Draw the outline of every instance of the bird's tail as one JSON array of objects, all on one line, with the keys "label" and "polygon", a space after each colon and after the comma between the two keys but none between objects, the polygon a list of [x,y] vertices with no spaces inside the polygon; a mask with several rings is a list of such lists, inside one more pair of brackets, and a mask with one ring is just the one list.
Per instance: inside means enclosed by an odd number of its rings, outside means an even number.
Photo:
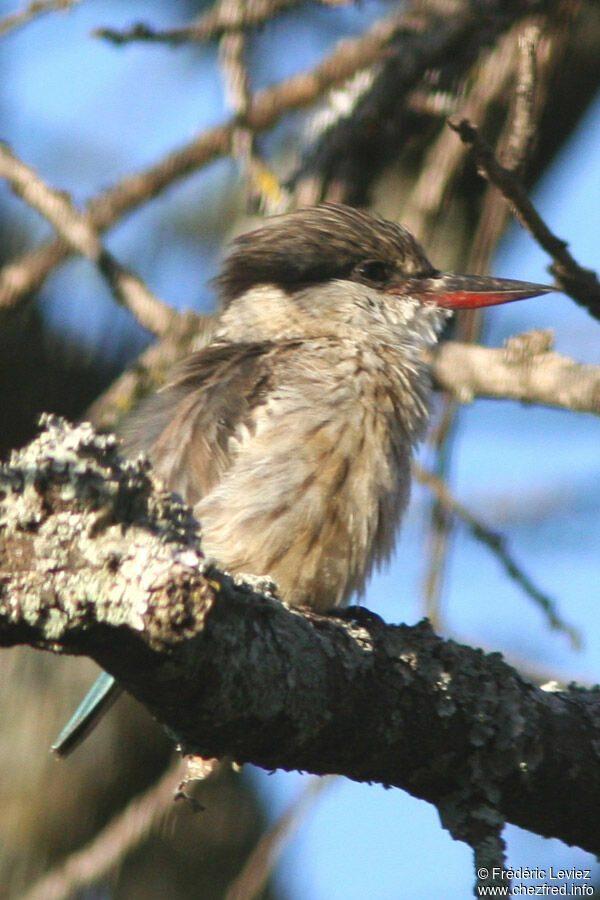
[{"label": "bird's tail", "polygon": [[95,682],[90,690],[60,733],[51,748],[58,756],[65,757],[75,749],[78,745],[93,729],[99,720],[121,693],[121,688],[114,678],[106,672],[102,672]]}]

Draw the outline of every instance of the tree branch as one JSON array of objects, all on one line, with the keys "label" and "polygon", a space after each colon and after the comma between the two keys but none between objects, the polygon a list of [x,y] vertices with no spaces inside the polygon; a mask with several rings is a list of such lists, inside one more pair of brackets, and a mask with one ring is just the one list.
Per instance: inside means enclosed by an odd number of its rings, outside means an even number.
[{"label": "tree branch", "polygon": [[569,251],[567,242],[553,234],[535,208],[528,196],[522,183],[515,174],[501,165],[496,159],[492,149],[476,128],[466,119],[449,121],[450,126],[470,148],[479,172],[492,184],[498,188],[509,203],[518,219],[540,245],[554,259],[550,270],[562,290],[587,309],[593,317],[600,320],[600,283],[595,272],[579,265]]},{"label": "tree branch", "polygon": [[70,11],[71,8],[82,2],[82,0],[32,0],[26,8],[14,13],[9,14],[0,20],[0,38],[10,31],[24,26],[37,17],[55,11]]},{"label": "tree branch", "polygon": [[[358,70],[374,63],[384,56],[393,37],[407,18],[396,14],[379,21],[358,38],[341,41],[336,48],[315,67],[292,77],[256,94],[242,124],[254,132],[260,132],[273,126],[285,113],[307,106],[322,96],[332,87],[343,82]],[[224,124],[205,130],[194,140],[174,151],[144,171],[131,174],[112,187],[91,199],[87,205],[86,216],[91,226],[100,234],[134,209],[153,198],[174,182],[197,171],[209,163],[230,153],[234,134],[240,123],[234,116]],[[39,289],[52,269],[72,254],[72,245],[57,237],[0,269],[0,306],[15,306],[33,291]]]},{"label": "tree branch", "polygon": [[253,0],[249,3],[239,4],[232,10],[226,3],[220,2],[185,26],[171,29],[157,29],[140,22],[123,31],[108,27],[94,29],[93,34],[118,46],[128,43],[141,41],[163,43],[174,46],[184,43],[205,41],[222,37],[228,33],[256,28],[268,21],[275,19],[277,15],[303,4],[306,0]]},{"label": "tree branch", "polygon": [[467,403],[478,397],[516,400],[528,404],[536,404],[600,415],[600,367],[580,363],[551,351],[552,334],[541,330],[534,330],[511,338],[502,349],[451,341],[441,344],[432,359],[432,374],[436,387],[452,392],[460,402]]},{"label": "tree branch", "polygon": [[[452,393],[458,402],[471,403],[476,397],[515,400],[520,402],[600,415],[600,367],[580,363],[552,351],[552,335],[547,331],[535,330],[511,337],[504,348],[493,348],[456,341],[443,342],[431,357],[431,371],[435,387]],[[167,338],[153,344],[108,389],[88,410],[87,415],[95,425],[103,430],[113,430],[122,416],[133,408],[137,401],[163,383],[165,373],[184,357],[206,345],[214,329],[216,316],[199,316],[189,311],[179,316]]]},{"label": "tree branch", "polygon": [[128,309],[142,326],[158,336],[166,335],[173,326],[177,313],[154,295],[137,275],[119,262],[102,243],[88,216],[79,213],[66,193],[51,188],[28,166],[13,153],[6,144],[0,142],[0,177],[5,178],[14,193],[45,217],[72,249],[82,254],[95,264],[108,283],[116,302]]},{"label": "tree branch", "polygon": [[556,601],[545,591],[540,590],[523,568],[519,565],[509,550],[504,536],[494,531],[453,496],[447,484],[444,480],[413,461],[412,472],[417,481],[428,487],[442,507],[447,511],[459,517],[467,527],[474,538],[486,546],[492,552],[507,575],[517,583],[525,595],[535,603],[541,610],[549,627],[567,635],[574,649],[580,649],[582,642],[581,634],[561,617]]},{"label": "tree branch", "polygon": [[186,751],[209,757],[226,755],[267,768],[300,769],[400,787],[437,805],[443,822],[455,838],[469,842],[480,856],[502,819],[598,853],[600,844],[595,823],[600,800],[600,774],[595,750],[600,719],[600,691],[573,688],[561,693],[544,692],[525,681],[499,657],[437,638],[425,621],[416,627],[390,626],[366,610],[351,610],[338,618],[287,607],[276,598],[267,579],[237,582],[206,563],[199,550],[197,526],[186,507],[155,486],[146,463],[121,460],[113,437],[96,437],[88,424],[75,428],[49,417],[45,433],[14,457],[1,473],[0,645],[27,643],[48,650],[89,655],[114,675],[162,722]]}]

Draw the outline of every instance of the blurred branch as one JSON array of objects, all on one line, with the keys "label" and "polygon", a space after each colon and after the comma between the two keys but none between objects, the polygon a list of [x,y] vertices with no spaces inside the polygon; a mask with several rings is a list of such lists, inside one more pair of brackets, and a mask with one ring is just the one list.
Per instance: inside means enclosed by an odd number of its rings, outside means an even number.
[{"label": "blurred branch", "polygon": [[[225,84],[226,102],[237,119],[243,121],[249,111],[252,100],[249,74],[245,58],[245,38],[242,30],[236,30],[223,35],[219,44],[219,60]],[[234,130],[232,138],[232,154],[249,172],[254,151],[254,135],[247,127],[241,126]],[[238,10],[243,9],[245,5],[237,0],[222,0],[221,7],[225,15],[235,16]]]},{"label": "blurred branch", "polygon": [[543,61],[540,61],[543,31],[542,20],[537,18],[525,23],[518,38],[518,49],[516,69],[516,82],[511,114],[509,116],[511,126],[504,142],[504,149],[498,152],[506,168],[512,171],[517,171],[525,165],[530,156],[540,112],[540,104],[538,96],[540,91],[540,79],[545,87],[547,79],[541,79],[538,70],[543,62],[547,71],[549,61],[555,58],[553,41],[547,41],[543,56]]},{"label": "blurred branch", "polygon": [[[543,25],[559,45],[572,33],[562,5],[551,1],[535,4],[535,15],[529,3],[515,3],[509,8],[495,0],[475,12],[472,4],[461,2],[451,4],[434,1],[425,5],[414,3],[411,8],[422,16],[422,27],[409,35],[400,35],[392,42],[389,55],[369,71],[371,79],[353,79],[329,97],[325,110],[318,112],[310,143],[293,181],[295,190],[303,205],[325,199],[357,205],[367,205],[372,186],[383,172],[403,171],[403,190],[407,190],[424,171],[433,184],[429,186],[420,178],[420,192],[427,203],[429,191],[439,194],[438,204],[431,196],[430,207],[441,220],[445,211],[439,204],[457,160],[454,151],[448,161],[440,151],[438,170],[423,162],[423,153],[437,139],[442,115],[457,110],[466,94],[481,111],[481,117],[496,123],[499,112],[509,104],[509,94],[495,78],[494,67],[512,78],[518,66],[516,37],[534,21]],[[407,225],[411,229],[410,204],[402,200],[397,204],[408,211]],[[552,61],[554,66],[562,57],[557,51]]]},{"label": "blurred branch", "polygon": [[[515,41],[511,75],[515,82],[513,97],[504,126],[496,145],[496,153],[510,171],[525,169],[531,153],[535,134],[544,105],[542,99],[547,94],[550,76],[566,40],[565,29],[543,30],[540,17],[533,17],[514,30]],[[510,210],[501,194],[488,184],[483,200],[478,224],[473,238],[465,267],[465,271],[484,274],[489,271],[493,254],[509,219]],[[479,118],[465,112],[461,118]],[[453,140],[454,134],[449,129],[448,134]],[[481,311],[476,311],[477,316],[481,320]]]},{"label": "blurred branch", "polygon": [[[518,23],[499,39],[473,68],[473,83],[462,104],[462,114],[483,122],[491,118],[495,105],[514,83],[514,100],[509,106],[497,144],[497,152],[515,166],[524,165],[532,148],[532,135],[542,109],[541,98],[546,96],[551,73],[561,54],[567,33],[566,29],[552,28],[539,16],[531,16]],[[444,129],[427,158],[418,186],[411,198],[415,205],[408,208],[419,213],[417,223],[421,231],[429,231],[452,183],[460,172],[467,147],[456,141],[451,129]],[[429,523],[427,549],[428,561],[424,583],[425,614],[439,622],[446,559],[449,551],[453,519],[438,498],[432,505]],[[480,206],[477,223],[467,255],[465,271],[479,273],[488,272],[492,256],[508,219],[508,207],[499,193],[488,186]],[[448,472],[455,424],[455,404],[453,398],[445,404],[440,425],[436,428],[432,441],[435,445],[437,474],[445,481]],[[459,314],[454,337],[472,344],[480,339],[484,319],[480,309]]]},{"label": "blurred branch", "polygon": [[449,121],[449,126],[458,133],[462,141],[471,147],[473,156],[480,173],[499,189],[511,205],[518,219],[540,245],[555,260],[549,270],[555,277],[560,288],[588,310],[595,318],[600,319],[600,284],[594,271],[582,267],[577,263],[568,250],[568,243],[553,234],[538,213],[528,196],[521,182],[512,172],[501,165],[496,159],[492,149],[479,132],[467,119]]},{"label": "blurred branch", "polygon": [[[425,574],[422,581],[422,597],[424,613],[437,631],[446,631],[442,609],[442,599],[446,561],[448,557],[453,526],[453,519],[447,508],[434,496],[428,512],[426,524],[426,538],[424,542],[423,553],[425,560]],[[427,441],[433,449],[434,466],[438,477],[444,481],[448,478],[453,442],[457,426],[457,403],[454,397],[448,393],[442,399],[440,414],[436,418],[435,426],[431,431]]]},{"label": "blurred branch", "polygon": [[[242,126],[254,134],[272,127],[285,113],[312,103],[336,85],[341,85],[357,73],[383,60],[397,59],[400,70],[394,73],[394,96],[401,96],[415,86],[419,78],[443,53],[447,53],[474,23],[468,11],[447,19],[415,14],[395,15],[377,22],[361,37],[340,42],[334,51],[313,69],[295,76],[255,95],[242,119],[235,118],[220,126],[206,130],[192,142],[171,154],[147,170],[127,177],[112,188],[92,199],[87,208],[90,224],[100,233],[141,204],[150,200],[175,181],[196,171],[210,162],[231,152],[234,135]],[[53,267],[69,256],[70,245],[59,239],[43,245],[4,267],[0,272],[0,306],[11,306],[39,287]],[[361,115],[373,117],[368,106]],[[381,85],[377,93],[388,95]],[[344,147],[349,145],[347,134]]]},{"label": "blurred branch", "polygon": [[[286,193],[258,151],[255,133],[246,123],[253,101],[250,83],[250,77],[245,57],[245,32],[241,30],[224,32],[219,44],[219,60],[224,78],[226,99],[239,124],[233,131],[231,141],[231,153],[245,181],[248,208],[252,211],[260,210],[264,213],[272,214],[283,212],[291,206],[291,196]],[[242,7],[239,0],[221,0],[220,11],[224,17],[230,16],[235,19]]]},{"label": "blurred branch", "polygon": [[173,802],[178,783],[184,770],[185,762],[179,759],[154,783],[141,795],[135,798],[86,846],[70,855],[64,862],[45,874],[25,893],[21,895],[21,900],[65,900],[97,881],[121,863],[123,859],[145,840],[151,832],[159,828],[167,815],[174,810]]},{"label": "blurred branch", "polygon": [[[467,150],[454,136],[449,129],[443,128],[426,153],[420,171],[409,193],[403,212],[403,222],[421,242],[428,243],[432,224],[442,207],[447,195],[460,172]],[[454,110],[459,109],[462,116],[481,121],[506,90],[514,75],[515,61],[519,39],[527,25],[519,22],[488,49],[484,50],[473,71],[471,82],[464,95],[454,99],[453,104]]]},{"label": "blurred branch", "polygon": [[305,205],[327,200],[365,206],[371,185],[387,164],[396,164],[402,148],[413,142],[421,129],[414,120],[424,118],[431,132],[431,114],[415,116],[411,108],[412,91],[428,86],[428,75],[438,74],[447,65],[469,68],[473,60],[470,44],[482,23],[469,6],[448,9],[447,5],[434,3],[425,7],[416,4],[412,14],[407,15],[390,42],[389,52],[367,70],[348,80],[329,96],[326,114],[318,113],[313,122],[311,139],[301,164],[290,181],[299,202]]},{"label": "blurred branch", "polygon": [[556,601],[536,586],[531,579],[508,551],[506,538],[494,531],[453,496],[446,482],[417,463],[413,461],[413,474],[418,481],[429,488],[443,507],[460,518],[467,526],[474,538],[488,547],[497,559],[507,575],[516,582],[523,591],[542,611],[550,627],[567,635],[574,649],[581,648],[581,634],[561,618]]},{"label": "blurred branch", "polygon": [[103,431],[115,430],[121,418],[132,410],[143,397],[163,384],[170,370],[193,352],[199,350],[209,342],[214,331],[216,315],[200,315],[188,310],[178,316],[171,330],[161,340],[154,343],[138,357],[130,367],[113,382],[107,390],[96,399],[86,412],[86,418],[93,422],[96,427]]},{"label": "blurred branch", "polygon": [[0,20],[0,37],[17,28],[24,26],[34,19],[42,15],[59,10],[64,11],[68,11],[73,7],[82,2],[82,0],[33,0],[26,8],[19,12],[9,14]]},{"label": "blurred branch", "polygon": [[159,336],[167,333],[177,315],[172,309],[152,294],[140,278],[124,266],[104,247],[88,217],[77,211],[66,193],[52,189],[28,166],[14,155],[7,145],[0,142],[0,176],[7,181],[14,193],[45,217],[72,249],[82,254],[95,264],[108,283],[115,300],[130,311],[141,325],[151,332]]},{"label": "blurred branch", "polygon": [[[372,64],[381,57],[402,22],[408,23],[408,19],[397,14],[378,22],[358,38],[340,42],[334,51],[315,67],[256,94],[243,123],[255,133],[270,128],[287,112],[304,107],[323,95],[331,86],[341,83],[360,69]],[[231,152],[233,135],[240,122],[235,117],[223,125],[205,130],[194,141],[175,151],[145,171],[128,176],[113,187],[91,199],[87,206],[86,217],[91,227],[101,233],[141,204],[149,201],[178,179],[191,174],[211,162]],[[31,292],[39,289],[52,269],[72,253],[72,246],[61,237],[45,244],[0,269],[0,306],[14,306]]]},{"label": "blurred branch", "polygon": [[432,357],[432,374],[436,388],[450,391],[460,403],[468,403],[477,397],[512,400],[529,404],[535,404],[600,415],[600,366],[582,364],[552,351],[552,334],[538,329],[509,338],[504,348],[492,348],[451,341],[442,343]]},{"label": "blurred branch", "polygon": [[443,822],[454,837],[473,845],[477,858],[488,842],[497,839],[501,819],[597,853],[600,847],[595,821],[600,799],[600,774],[590,728],[600,720],[600,691],[576,689],[547,693],[526,682],[495,653],[490,655],[436,637],[426,622],[414,627],[390,626],[365,609],[349,609],[336,618],[286,606],[267,590],[268,580],[236,581],[202,562],[196,524],[187,509],[173,497],[157,490],[142,463],[119,459],[113,439],[95,437],[89,425],[75,429],[49,418],[47,431],[2,469],[0,645],[27,643],[40,648],[92,656],[148,708],[186,750],[207,758],[226,755],[270,769],[298,769],[400,787],[437,805]]},{"label": "blurred branch", "polygon": [[143,23],[137,23],[128,29],[120,31],[112,28],[99,28],[94,30],[94,36],[105,39],[116,45],[121,45],[140,41],[164,43],[174,46],[191,42],[200,42],[222,37],[232,32],[243,31],[257,27],[275,18],[278,14],[304,4],[308,0],[247,0],[243,3],[230,4],[226,0],[222,0],[205,13],[186,26],[173,29],[155,29]]}]

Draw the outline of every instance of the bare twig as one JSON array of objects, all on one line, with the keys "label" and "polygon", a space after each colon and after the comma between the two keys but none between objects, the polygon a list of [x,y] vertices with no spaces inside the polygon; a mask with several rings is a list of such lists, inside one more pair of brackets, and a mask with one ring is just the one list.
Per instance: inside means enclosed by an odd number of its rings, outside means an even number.
[{"label": "bare twig", "polygon": [[[403,218],[420,239],[428,242],[434,222],[438,219],[444,201],[463,165],[466,149],[455,140],[450,130],[444,129],[428,153],[419,179],[410,196]],[[513,78],[519,39],[523,29],[522,23],[518,23],[504,35],[474,65],[470,74],[472,85],[460,104],[465,113],[479,120],[487,116],[492,106],[504,93]],[[441,624],[441,602],[446,561],[449,551],[453,520],[447,508],[435,497],[428,517],[425,576],[423,582],[423,596],[426,615],[437,625]],[[451,441],[456,425],[456,403],[454,397],[446,398],[439,423],[430,442],[434,445],[437,475],[443,479],[447,473],[451,456]],[[472,341],[478,337],[482,320],[477,311],[463,313],[458,317],[457,328],[461,339]],[[488,234],[489,212],[484,205],[470,251],[471,257],[481,234]],[[482,269],[474,268],[474,260],[470,259],[465,271],[484,271],[485,261],[479,260]]]},{"label": "bare twig", "polygon": [[[422,596],[425,614],[432,622],[437,630],[444,631],[442,608],[442,598],[445,568],[450,546],[453,520],[447,508],[434,496],[428,513],[426,541],[424,551],[426,562],[422,588]],[[445,480],[449,470],[453,438],[456,432],[456,400],[451,394],[443,397],[442,410],[429,441],[432,445],[437,476]]]},{"label": "bare twig", "polygon": [[567,243],[552,233],[533,205],[519,179],[511,172],[498,163],[491,147],[466,118],[459,121],[450,119],[448,124],[457,132],[464,143],[470,146],[479,172],[501,191],[521,223],[554,260],[550,270],[555,277],[560,288],[588,310],[593,317],[600,319],[600,284],[595,272],[580,266],[569,252]]},{"label": "bare twig", "polygon": [[550,627],[566,634],[574,648],[581,647],[581,636],[575,628],[564,621],[559,615],[556,602],[547,594],[539,589],[519,565],[508,551],[505,538],[491,529],[454,497],[444,481],[415,462],[413,466],[413,472],[417,480],[431,489],[438,500],[445,508],[458,516],[467,526],[474,537],[490,549],[504,569],[507,575],[517,583],[528,597],[533,600],[543,612]]},{"label": "bare twig", "polygon": [[[488,185],[482,201],[478,224],[472,239],[465,268],[467,272],[482,273],[489,271],[493,253],[508,221],[509,210],[501,195]],[[497,146],[499,154],[505,149],[509,152],[514,165],[524,162],[529,145],[529,129],[525,126],[529,115],[533,115],[533,110],[520,108],[526,103],[524,96],[522,102],[517,100],[500,136]],[[466,346],[473,345],[481,339],[485,317],[482,310],[472,310],[460,315],[456,335]],[[434,535],[441,547],[437,555],[446,554],[449,546],[449,538],[453,525],[453,519],[441,498],[437,497],[433,510],[445,509],[445,516],[438,511],[441,526]],[[521,47],[523,31],[518,29],[516,34],[517,42],[511,59],[510,70],[514,75],[515,57],[520,63],[524,54]],[[443,564],[438,557],[434,571],[443,572]],[[441,574],[434,584],[441,595]],[[457,397],[454,391],[451,397],[455,404]]]},{"label": "bare twig", "polygon": [[[464,106],[474,110],[477,118],[482,119],[489,114],[494,97],[500,96],[512,80],[516,79],[516,98],[497,144],[498,153],[510,160],[512,166],[524,165],[531,147],[532,134],[541,106],[536,100],[546,93],[551,69],[557,58],[557,45],[564,40],[564,32],[552,32],[541,42],[541,26],[539,18],[535,17],[516,24],[476,68],[477,77]],[[508,219],[508,207],[499,193],[488,186],[466,262],[466,272],[487,273],[495,249]],[[439,616],[439,612],[445,561],[449,548],[452,518],[439,502],[435,501],[432,506],[429,541],[429,562],[425,584],[425,601],[428,615]],[[479,339],[484,320],[480,310],[461,314],[456,328],[460,340],[472,342]],[[443,476],[451,451],[446,441],[438,441],[438,475]],[[452,401],[444,410],[445,434],[451,436],[454,408]],[[427,166],[425,171],[442,172],[449,178],[453,168],[440,157],[439,165]],[[457,164],[464,154],[455,148],[449,156]],[[453,133],[446,130],[437,144],[443,144]],[[444,179],[437,175],[438,190],[444,183]],[[432,206],[430,217],[436,210]]]},{"label": "bare twig", "polygon": [[[378,22],[359,38],[342,41],[330,55],[314,68],[293,77],[257,94],[247,114],[246,123],[255,133],[269,128],[287,112],[306,106],[324,94],[331,87],[344,81],[358,70],[371,64],[385,54],[388,43],[404,19],[396,14]],[[90,201],[87,208],[89,224],[99,232],[103,232],[127,213],[151,199],[175,181],[196,171],[210,162],[231,152],[231,141],[237,122],[233,119],[223,125],[207,129],[192,142],[173,152],[146,171],[131,175]],[[45,244],[4,267],[0,272],[0,306],[13,306],[30,293],[40,287],[51,270],[70,255],[72,248],[65,240],[59,238]]]},{"label": "bare twig", "polygon": [[68,11],[73,7],[82,2],[82,0],[34,0],[24,9],[19,12],[9,14],[0,20],[0,37],[17,28],[22,27],[34,19],[42,15],[59,10],[64,11]]},{"label": "bare twig", "polygon": [[184,770],[184,762],[179,757],[158,781],[154,782],[149,789],[137,797],[102,830],[88,845],[73,853],[61,864],[43,876],[22,896],[22,900],[64,900],[98,880],[116,866],[154,831],[158,829],[168,814],[174,810],[174,795]]},{"label": "bare twig", "polygon": [[226,34],[255,27],[273,19],[277,14],[303,4],[307,0],[253,0],[244,4],[238,4],[232,11],[225,2],[215,4],[213,8],[186,26],[178,28],[161,30],[153,28],[143,23],[138,23],[128,29],[120,31],[112,28],[98,28],[93,32],[94,36],[105,39],[117,45],[140,41],[164,43],[174,46],[182,43],[199,42],[221,37]]},{"label": "bare twig", "polygon": [[[232,134],[231,151],[245,180],[248,206],[252,210],[259,210],[264,213],[271,214],[284,211],[290,207],[291,199],[269,168],[259,152],[254,131],[246,123],[253,101],[248,70],[245,59],[245,32],[241,29],[224,33],[219,43],[219,58],[226,88],[226,96],[237,123]],[[242,4],[236,0],[221,0],[220,10],[224,19],[228,16],[234,20],[238,19]],[[250,4],[254,0],[245,0]]]},{"label": "bare twig", "polygon": [[28,166],[14,155],[6,144],[0,143],[0,177],[5,178],[14,192],[46,218],[69,245],[92,261],[107,280],[116,301],[133,313],[140,324],[155,334],[162,335],[170,329],[177,314],[151,293],[140,278],[120,263],[115,258],[102,244],[88,216],[79,213],[65,193],[52,189]]},{"label": "bare twig", "polygon": [[[509,111],[507,120],[496,146],[497,156],[510,171],[517,172],[526,168],[533,146],[533,141],[543,107],[542,99],[547,95],[551,75],[563,50],[566,39],[565,29],[543,32],[538,18],[524,22],[516,34],[518,38],[514,62],[516,83],[513,102]],[[510,210],[502,195],[490,183],[487,187],[483,202],[479,223],[473,239],[465,271],[483,273],[489,270],[493,253],[509,218]],[[465,118],[475,118],[467,114]]]}]

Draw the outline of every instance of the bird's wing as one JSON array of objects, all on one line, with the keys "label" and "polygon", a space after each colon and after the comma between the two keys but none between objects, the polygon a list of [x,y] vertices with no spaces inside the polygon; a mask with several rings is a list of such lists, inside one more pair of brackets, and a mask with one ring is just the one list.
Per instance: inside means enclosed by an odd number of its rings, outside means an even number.
[{"label": "bird's wing", "polygon": [[156,471],[169,489],[177,492],[192,506],[206,495],[232,465],[241,443],[254,432],[257,408],[264,405],[274,377],[274,371],[268,360],[276,346],[270,342],[242,343],[220,342],[206,347],[189,358],[170,383],[145,403],[128,421],[122,431],[126,452],[131,453],[143,451],[148,454]]}]

